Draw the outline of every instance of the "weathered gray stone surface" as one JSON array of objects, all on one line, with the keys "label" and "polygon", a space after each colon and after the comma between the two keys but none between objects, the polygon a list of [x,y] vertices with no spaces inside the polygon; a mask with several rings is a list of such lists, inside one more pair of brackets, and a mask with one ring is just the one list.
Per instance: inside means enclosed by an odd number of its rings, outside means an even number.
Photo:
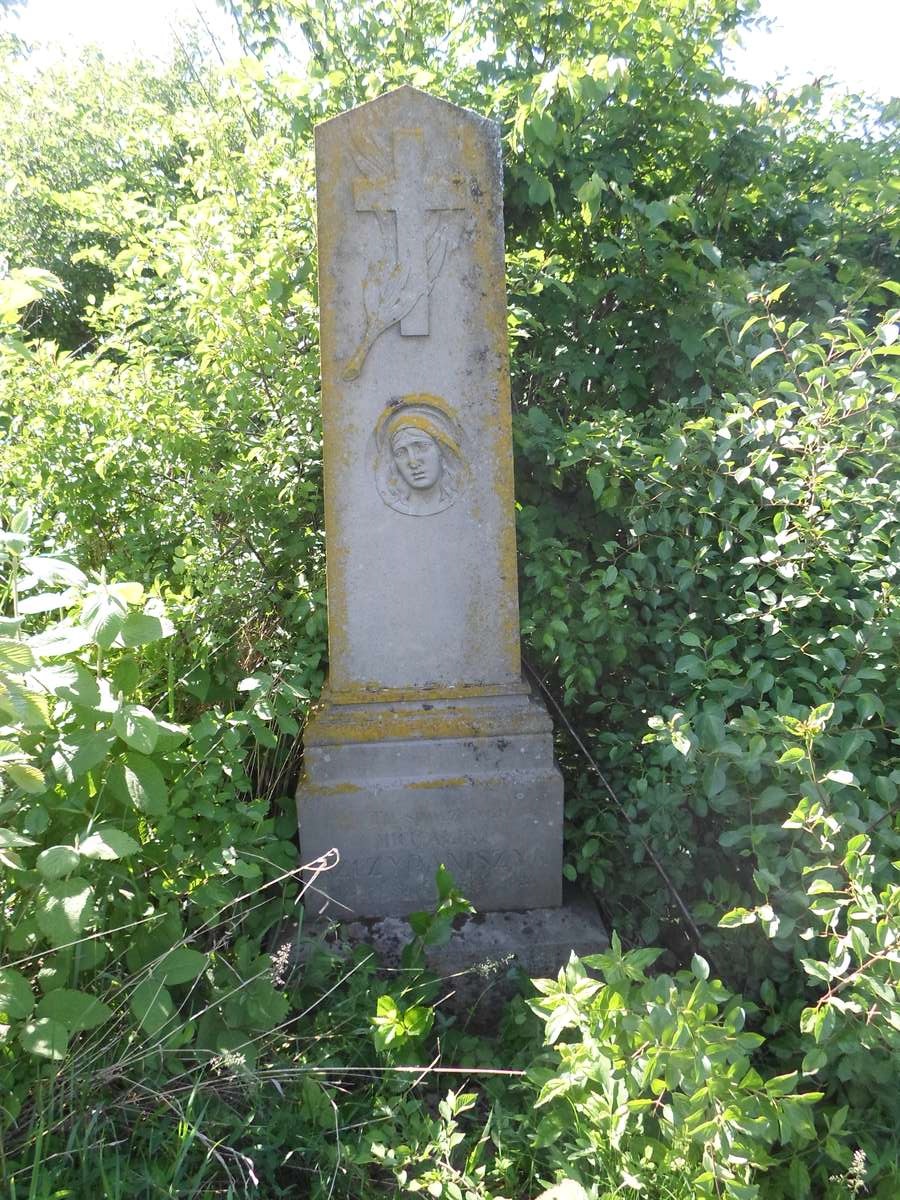
[{"label": "weathered gray stone surface", "polygon": [[451,871],[461,892],[480,910],[558,905],[561,897],[563,787],[552,757],[551,722],[545,710],[527,694],[460,700],[329,706],[308,730],[306,750],[307,783],[301,794],[302,851],[307,862],[337,846],[341,860],[316,885],[358,915],[402,914],[432,906],[436,899],[435,874],[441,862]]},{"label": "weathered gray stone surface", "polygon": [[505,293],[499,128],[475,114],[405,86],[317,128],[320,311],[330,660],[328,692],[304,734],[306,775],[298,794],[302,855],[307,861],[337,847],[342,860],[322,884],[335,900],[334,914],[401,915],[433,903],[435,870],[442,861],[480,910],[556,905],[561,899],[562,780],[552,758],[550,718],[521,681]]},{"label": "weathered gray stone surface", "polygon": [[[457,919],[449,941],[444,946],[426,948],[426,966],[443,981],[440,993],[444,1010],[459,1014],[473,1028],[484,1029],[495,1025],[503,1003],[521,988],[525,979],[554,977],[573,952],[580,956],[604,951],[609,943],[595,905],[583,893],[573,890],[567,894],[562,907],[479,914]],[[319,936],[329,942],[332,948],[348,954],[359,946],[371,946],[383,968],[390,972],[401,970],[401,952],[414,935],[406,919],[389,917],[371,920],[358,920],[342,924],[336,938],[320,927]],[[315,923],[303,930],[305,938],[315,937]]]},{"label": "weathered gray stone surface", "polygon": [[405,86],[316,128],[322,389],[330,642],[330,683],[334,693],[517,683],[520,675],[499,134],[495,123]]}]

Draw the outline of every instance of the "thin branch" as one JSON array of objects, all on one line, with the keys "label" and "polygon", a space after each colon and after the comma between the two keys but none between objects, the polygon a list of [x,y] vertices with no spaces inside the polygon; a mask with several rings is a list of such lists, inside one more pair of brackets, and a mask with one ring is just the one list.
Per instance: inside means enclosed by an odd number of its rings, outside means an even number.
[{"label": "thin branch", "polygon": [[[527,660],[523,660],[526,668],[582,753],[613,803],[625,821],[630,824],[627,811],[564,711],[535,669]],[[660,876],[686,923],[692,940],[698,950],[703,950],[705,956],[717,974],[721,974],[716,966],[712,957],[704,946],[702,936],[684,900],[650,845],[643,837],[637,834],[637,839]]]}]

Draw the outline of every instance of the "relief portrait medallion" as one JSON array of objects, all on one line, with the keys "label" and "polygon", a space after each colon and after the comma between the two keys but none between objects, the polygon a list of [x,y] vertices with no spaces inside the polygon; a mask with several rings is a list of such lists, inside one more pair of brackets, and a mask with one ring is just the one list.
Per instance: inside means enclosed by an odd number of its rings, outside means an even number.
[{"label": "relief portrait medallion", "polygon": [[449,405],[439,397],[418,392],[392,399],[379,417],[373,436],[375,484],[383,502],[397,512],[414,516],[429,516],[443,511],[452,505],[465,481],[467,471],[463,454],[461,428]]}]

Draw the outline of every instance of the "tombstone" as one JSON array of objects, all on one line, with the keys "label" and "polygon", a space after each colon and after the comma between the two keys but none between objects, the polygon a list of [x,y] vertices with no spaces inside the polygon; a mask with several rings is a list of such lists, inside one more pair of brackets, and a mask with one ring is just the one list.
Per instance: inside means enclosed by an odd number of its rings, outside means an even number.
[{"label": "tombstone", "polygon": [[553,758],[550,716],[522,680],[520,659],[499,127],[478,115],[405,86],[322,124],[316,130],[322,391],[330,673],[326,691],[305,732],[305,775],[297,795],[304,862],[337,847],[340,863],[317,881],[337,917],[402,915],[433,905],[437,866],[445,863],[463,894],[481,911],[557,906],[561,903],[563,785]]}]

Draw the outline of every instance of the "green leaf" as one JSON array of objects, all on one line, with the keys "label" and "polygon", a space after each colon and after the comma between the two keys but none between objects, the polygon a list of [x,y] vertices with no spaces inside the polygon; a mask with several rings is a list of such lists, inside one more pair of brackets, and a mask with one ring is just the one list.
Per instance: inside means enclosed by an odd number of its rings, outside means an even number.
[{"label": "green leaf", "polygon": [[95,831],[79,844],[79,851],[82,856],[89,859],[98,859],[104,861],[112,861],[127,857],[139,851],[141,845],[129,835],[121,830],[106,827]]},{"label": "green leaf", "polygon": [[41,298],[41,291],[32,286],[24,279],[5,276],[0,279],[0,320],[11,323],[16,321],[20,311]]},{"label": "green leaf", "polygon": [[186,739],[188,732],[186,727],[176,723],[157,719],[157,731],[158,735],[156,749],[156,753],[164,755],[181,744]]},{"label": "green leaf", "polygon": [[704,958],[695,953],[692,958],[691,967],[692,972],[699,980],[704,981],[708,979],[710,974],[710,969],[709,964]]},{"label": "green leaf", "polygon": [[101,692],[94,674],[79,663],[68,663],[64,665],[43,667],[35,674],[35,678],[41,685],[58,697],[78,706],[93,709],[101,705]]},{"label": "green leaf", "polygon": [[0,670],[21,673],[33,669],[37,663],[28,643],[11,638],[0,637]]},{"label": "green leaf", "polygon": [[[29,532],[32,526],[33,520],[33,509],[27,505],[13,513],[10,522],[10,530],[14,533],[23,534]],[[12,274],[16,274],[15,270]]]},{"label": "green leaf", "polygon": [[[732,1178],[725,1181],[723,1194],[724,1200],[759,1200],[759,1187],[755,1184],[743,1184]],[[709,1182],[714,1178],[710,1173]],[[707,1192],[707,1196],[714,1193]]]},{"label": "green leaf", "polygon": [[15,1020],[25,1019],[31,1014],[35,1001],[31,986],[26,977],[17,970],[10,968],[2,968],[0,972],[0,1013],[6,1014],[8,1018]]},{"label": "green leaf", "polygon": [[140,812],[148,816],[161,816],[167,811],[168,799],[168,790],[162,773],[152,760],[135,752],[128,752],[122,761],[114,763],[107,774],[107,781],[114,795],[124,803],[129,803]]},{"label": "green leaf", "polygon": [[703,677],[706,673],[707,668],[705,662],[698,655],[691,653],[680,656],[675,665],[675,672],[679,674],[685,674],[692,679],[698,679]]},{"label": "green leaf", "polygon": [[538,1195],[535,1200],[590,1200],[589,1194],[580,1183],[570,1179],[556,1184]]},{"label": "green leaf", "polygon": [[407,1009],[403,1014],[402,1023],[407,1036],[414,1039],[419,1039],[427,1035],[431,1028],[434,1020],[434,1011],[431,1007],[423,1005],[415,1005]]},{"label": "green leaf", "polygon": [[538,139],[546,145],[553,146],[558,139],[558,129],[556,121],[548,111],[543,113],[532,111],[528,118],[529,129],[534,132]]},{"label": "green leaf", "polygon": [[750,365],[751,370],[755,368],[771,356],[778,352],[778,347],[772,346],[761,351],[752,361]]},{"label": "green leaf", "polygon": [[128,605],[126,600],[112,591],[107,585],[98,585],[86,594],[82,607],[81,621],[94,641],[102,647],[110,647],[121,631],[128,613]]},{"label": "green leaf", "polygon": [[595,501],[600,500],[606,488],[606,473],[602,470],[595,467],[590,467],[586,473],[586,478],[591,489],[592,495]]},{"label": "green leaf", "polygon": [[49,723],[49,707],[45,696],[25,687],[7,674],[0,681],[0,711],[6,712],[16,722],[30,728],[45,728]]},{"label": "green leaf", "polygon": [[113,716],[112,723],[113,728],[120,738],[133,748],[143,754],[151,754],[156,746],[159,731],[157,720],[151,711],[141,705],[127,704]]},{"label": "green leaf", "polygon": [[19,614],[38,614],[71,607],[78,601],[79,593],[74,589],[68,589],[62,592],[40,593],[26,597],[19,602]]},{"label": "green leaf", "polygon": [[155,1036],[169,1021],[175,1015],[175,1006],[167,989],[158,981],[151,978],[139,985],[132,994],[129,1003],[132,1011],[141,1026],[148,1035]]},{"label": "green leaf", "polygon": [[77,867],[80,860],[79,854],[73,847],[65,845],[59,845],[47,848],[39,854],[36,863],[36,869],[45,880],[52,880],[64,877],[71,874]]},{"label": "green leaf", "polygon": [[666,460],[670,466],[674,467],[678,465],[682,458],[687,444],[684,437],[678,435],[668,443],[665,453]]},{"label": "green leaf", "polygon": [[182,946],[174,949],[152,968],[152,978],[158,983],[173,986],[195,980],[207,966],[209,959],[207,954]]},{"label": "green leaf", "polygon": [[81,777],[105,760],[116,739],[111,731],[103,729],[95,731],[81,729],[76,730],[59,741],[52,758],[52,764],[58,775],[71,782]]},{"label": "green leaf", "polygon": [[791,1200],[807,1200],[811,1191],[811,1179],[807,1168],[799,1154],[791,1154],[788,1170],[788,1176],[790,1187],[790,1193]]},{"label": "green leaf", "polygon": [[806,731],[806,727],[802,721],[790,715],[784,715],[779,718],[782,723],[788,732],[798,737],[802,737]]},{"label": "green leaf", "polygon": [[86,880],[80,877],[73,878],[47,883],[38,895],[36,902],[36,918],[39,928],[52,945],[61,946],[77,940],[83,931],[94,919],[94,891]]},{"label": "green leaf", "polygon": [[789,1095],[794,1091],[798,1078],[798,1071],[793,1072],[768,1079],[765,1083],[765,1090],[769,1095],[781,1097]]},{"label": "green leaf", "polygon": [[240,680],[236,686],[237,692],[267,692],[271,689],[273,682],[273,677],[269,674],[264,672],[260,672]]},{"label": "green leaf", "polygon": [[672,208],[670,204],[666,202],[656,200],[646,204],[645,213],[649,220],[651,229],[657,228],[662,223],[669,219],[672,212]]},{"label": "green leaf", "polygon": [[136,605],[142,602],[145,595],[143,585],[136,581],[124,581],[108,585],[110,594],[128,605]]},{"label": "green leaf", "polygon": [[756,324],[760,321],[765,319],[764,315],[761,314],[757,315],[753,315],[745,321],[740,330],[738,336],[738,342],[742,341],[746,333]]},{"label": "green leaf", "polygon": [[805,958],[800,960],[805,971],[812,977],[819,980],[824,983],[830,984],[832,977],[832,973],[827,964],[812,958]]},{"label": "green leaf", "polygon": [[790,764],[798,762],[806,757],[805,751],[800,747],[795,746],[786,750],[777,760],[778,764]]},{"label": "green leaf", "polygon": [[529,182],[528,193],[528,198],[530,203],[538,206],[542,206],[550,201],[554,198],[555,194],[553,187],[549,180],[545,177],[536,173]]},{"label": "green leaf", "polygon": [[826,1052],[819,1047],[814,1047],[807,1052],[802,1061],[801,1068],[802,1074],[814,1074],[823,1067],[827,1065],[828,1057]]},{"label": "green leaf", "polygon": [[833,702],[828,702],[812,709],[808,715],[806,722],[810,727],[821,730],[824,729],[833,716],[835,707]]},{"label": "green leaf", "polygon": [[435,881],[438,897],[440,901],[446,901],[451,895],[454,889],[455,883],[453,876],[442,862],[438,867],[436,872]]},{"label": "green leaf", "polygon": [[112,644],[117,647],[130,648],[142,646],[172,636],[176,628],[168,618],[147,613],[131,612],[125,619]]},{"label": "green leaf", "polygon": [[87,993],[73,989],[59,988],[50,992],[41,999],[37,1006],[37,1016],[49,1018],[61,1024],[70,1034],[94,1028],[104,1023],[112,1017],[112,1009],[105,1003]]},{"label": "green leaf", "polygon": [[595,171],[589,179],[584,182],[576,191],[577,198],[584,203],[590,204],[598,199],[604,186],[603,181]]},{"label": "green leaf", "polygon": [[13,830],[4,827],[0,827],[0,848],[24,848],[32,846],[36,844],[32,839]]},{"label": "green leaf", "polygon": [[47,1017],[43,1017],[26,1024],[19,1035],[19,1039],[24,1049],[37,1057],[54,1061],[60,1061],[65,1057],[68,1041],[68,1033],[65,1027],[57,1021]]},{"label": "green leaf", "polygon": [[691,743],[688,737],[682,733],[674,730],[671,735],[672,746],[680,753],[685,756],[689,755],[691,748]]},{"label": "green leaf", "polygon": [[755,912],[742,907],[736,907],[725,914],[721,917],[718,923],[721,928],[730,928],[742,925],[756,923],[757,917]]},{"label": "green leaf", "polygon": [[41,770],[32,764],[14,761],[0,762],[0,766],[10,778],[15,785],[28,794],[35,795],[41,794],[46,791],[47,785],[45,778]]},{"label": "green leaf", "polygon": [[884,776],[879,776],[874,779],[875,790],[880,800],[887,805],[893,805],[897,797],[898,790],[896,784],[890,777]]},{"label": "green leaf", "polygon": [[703,772],[703,785],[704,793],[707,798],[712,799],[721,793],[725,788],[727,781],[726,771],[720,762],[712,760]]},{"label": "green leaf", "polygon": [[77,566],[63,559],[47,556],[24,556],[21,561],[23,568],[38,579],[45,582],[61,581],[76,587],[84,586],[87,582],[87,578]]},{"label": "green leaf", "polygon": [[704,239],[700,239],[695,243],[701,251],[714,266],[718,267],[721,265],[722,257],[721,251],[711,241]]},{"label": "green leaf", "polygon": [[[22,554],[27,547],[29,539],[25,536],[10,532],[0,530],[0,550],[11,556],[17,556]],[[2,288],[2,280],[0,280],[0,288]]]},{"label": "green leaf", "polygon": [[88,645],[91,639],[87,629],[68,620],[64,620],[33,636],[30,640],[32,645],[43,659],[59,657],[73,653]]},{"label": "green leaf", "polygon": [[824,776],[825,780],[832,781],[846,787],[859,788],[859,783],[853,773],[847,770],[841,769],[836,769],[830,771]]}]

